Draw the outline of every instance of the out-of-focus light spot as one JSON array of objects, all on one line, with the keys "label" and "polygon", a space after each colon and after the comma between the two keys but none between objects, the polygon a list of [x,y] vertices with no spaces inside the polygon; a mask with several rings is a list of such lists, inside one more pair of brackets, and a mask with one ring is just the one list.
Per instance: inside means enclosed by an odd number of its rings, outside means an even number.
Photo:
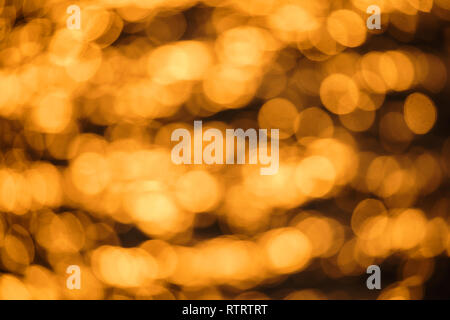
[{"label": "out-of-focus light spot", "polygon": [[356,13],[350,10],[337,10],[332,13],[327,19],[327,25],[328,31],[335,40],[341,44],[348,47],[356,47],[360,45],[365,41],[366,33],[366,27],[364,22],[362,18]]},{"label": "out-of-focus light spot", "polygon": [[265,52],[268,45],[268,35],[260,29],[252,27],[242,27],[229,30],[223,33],[216,43],[218,53],[223,63],[228,63],[237,66],[251,66],[260,65],[264,62]]},{"label": "out-of-focus light spot", "polygon": [[304,194],[311,197],[321,197],[328,193],[333,188],[336,175],[335,168],[327,158],[319,156],[311,156],[301,161],[296,170],[295,179],[298,189]]},{"label": "out-of-focus light spot", "polygon": [[341,185],[345,184],[352,180],[357,171],[358,165],[358,159],[352,146],[335,139],[317,139],[309,144],[307,150],[307,154],[321,156],[325,157],[333,166],[336,174],[335,181],[336,184]]},{"label": "out-of-focus light spot", "polygon": [[419,285],[425,282],[432,274],[434,270],[434,264],[433,260],[429,259],[411,259],[406,262],[402,268],[402,275],[405,279],[409,279],[409,282],[413,285]]},{"label": "out-of-focus light spot", "polygon": [[67,127],[71,120],[73,108],[69,97],[64,92],[58,91],[60,92],[52,92],[43,96],[32,110],[32,123],[36,126],[37,130],[49,133],[58,133],[63,131]]},{"label": "out-of-focus light spot", "polygon": [[[387,212],[385,207],[381,201],[374,199],[365,199],[359,203],[353,212],[351,220],[351,226],[355,234],[361,237],[369,236],[363,233],[366,224],[373,223],[372,219],[376,218],[387,217]],[[371,237],[375,236],[372,231],[370,234]],[[382,230],[383,229],[379,229],[381,234]]]},{"label": "out-of-focus light spot", "polygon": [[220,200],[220,195],[221,189],[219,184],[215,177],[206,171],[196,170],[198,171],[190,171],[179,178],[176,189],[176,196],[181,205],[187,210],[194,212],[204,212],[212,210],[216,207]]},{"label": "out-of-focus light spot", "polygon": [[50,300],[55,299],[60,299],[61,297],[59,285],[58,281],[54,274],[49,270],[43,267],[36,265],[32,265],[26,269],[24,282],[29,292],[33,299],[46,299]]},{"label": "out-of-focus light spot", "polygon": [[291,136],[294,132],[294,122],[297,116],[298,112],[295,106],[289,101],[285,99],[277,98],[269,101],[264,104],[261,108],[258,115],[258,121],[260,128],[269,130],[267,131],[271,133],[270,129],[274,128],[279,129],[279,139],[285,139]]},{"label": "out-of-focus light spot", "polygon": [[414,8],[423,12],[430,12],[433,6],[433,0],[408,0],[409,4],[413,6]]},{"label": "out-of-focus light spot", "polygon": [[182,213],[176,206],[173,199],[165,193],[154,191],[137,190],[130,193],[126,200],[126,208],[130,215],[143,223],[142,226],[149,233],[161,234],[179,231],[178,229],[187,227],[184,225],[180,225],[182,218]]},{"label": "out-of-focus light spot", "polygon": [[282,229],[274,230],[264,235],[262,240],[267,257],[270,269],[274,272],[282,274],[298,271],[305,267],[310,260],[312,248],[309,239],[300,231],[293,228],[284,228]]},{"label": "out-of-focus light spot", "polygon": [[296,226],[300,230],[309,238],[312,248],[312,255],[318,257],[322,256],[326,256],[332,247],[332,243],[335,241],[334,236],[333,225],[329,223],[327,219],[319,217],[308,217],[301,221]]},{"label": "out-of-focus light spot", "polygon": [[340,120],[343,125],[347,128],[353,131],[358,132],[366,131],[371,127],[375,120],[375,111],[368,111],[357,109],[352,112],[348,114],[339,115]]},{"label": "out-of-focus light spot", "polygon": [[74,61],[67,65],[65,67],[67,74],[73,79],[78,82],[83,82],[88,80],[93,77],[98,70],[101,64],[102,60],[102,52],[100,48],[95,44],[89,44],[80,54]]},{"label": "out-of-focus light spot", "polygon": [[326,295],[319,291],[320,290],[310,289],[305,289],[303,290],[295,291],[288,294],[284,299],[287,300],[324,300],[326,299]]},{"label": "out-of-focus light spot", "polygon": [[[66,29],[66,5],[47,1],[0,1],[0,238],[0,293],[1,299],[270,299],[336,299],[371,298],[371,294],[346,285],[335,292],[318,282],[315,289],[290,290],[288,278],[334,279],[351,284],[351,277],[365,276],[367,265],[377,264],[388,273],[398,268],[397,280],[380,292],[379,299],[422,299],[438,293],[432,277],[441,277],[440,263],[450,255],[450,203],[446,189],[450,175],[450,140],[445,135],[445,103],[448,92],[448,53],[450,49],[450,7],[447,0],[353,0],[347,1],[207,0],[141,1],[138,7],[128,0],[81,4],[81,30]],[[192,119],[205,121],[204,129],[280,129],[279,171],[271,176],[260,176],[260,166],[223,164],[191,167],[171,163],[171,131],[183,127],[193,134]],[[81,267],[81,289],[72,291],[65,286],[67,266],[75,264]],[[366,29],[367,8],[373,4],[381,8],[381,30]]]},{"label": "out-of-focus light spot", "polygon": [[394,285],[382,290],[381,294],[379,295],[378,300],[408,300],[411,298],[409,289],[407,287],[399,285],[398,286]]},{"label": "out-of-focus light spot", "polygon": [[320,87],[320,97],[323,103],[328,110],[336,114],[347,114],[353,111],[357,106],[359,99],[359,88],[351,78],[342,74],[332,74],[323,81]]},{"label": "out-of-focus light spot", "polygon": [[382,156],[377,158],[372,161],[367,172],[367,176],[366,179],[368,188],[373,192],[379,195],[379,196],[387,198],[388,197],[399,191],[402,183],[402,179],[403,175],[399,165],[395,158],[391,157]]},{"label": "out-of-focus light spot", "polygon": [[189,41],[185,41],[174,44],[159,47],[150,54],[148,62],[148,71],[153,80],[162,84],[169,84],[177,81],[196,80],[201,80],[205,72],[210,66],[212,58],[209,48],[201,42]]},{"label": "out-of-focus light spot", "polygon": [[431,130],[434,125],[437,118],[437,113],[434,104],[430,98],[423,94],[419,93],[414,93],[409,95],[405,102],[404,107],[404,115],[405,121],[410,130],[417,134],[424,134]]},{"label": "out-of-focus light spot", "polygon": [[434,257],[442,253],[446,248],[447,240],[449,232],[448,227],[444,219],[439,217],[433,219],[427,223],[426,228],[426,233],[419,250],[420,254],[426,258]]},{"label": "out-of-focus light spot", "polygon": [[83,247],[85,243],[85,235],[83,227],[77,217],[70,213],[65,213],[58,215],[48,212],[39,216],[36,221],[36,224],[38,228],[36,234],[36,239],[39,244],[51,252],[62,253],[72,253],[80,251]]},{"label": "out-of-focus light spot", "polygon": [[388,52],[381,54],[379,62],[379,70],[380,74],[386,85],[389,89],[397,91],[403,91],[408,89],[412,85],[415,76],[414,72],[414,68],[412,63],[406,54],[399,51],[388,51]]},{"label": "out-of-focus light spot", "polygon": [[136,287],[148,284],[152,282],[157,272],[157,265],[153,257],[150,256],[145,250],[138,248],[131,248],[127,249],[123,248],[107,246],[103,246],[93,252],[92,260],[94,270],[106,283],[120,287]]},{"label": "out-of-focus light spot", "polygon": [[28,300],[32,298],[29,292],[24,284],[17,277],[10,275],[5,274],[0,277],[0,299],[5,300]]},{"label": "out-of-focus light spot", "polygon": [[71,166],[71,176],[76,187],[83,193],[90,195],[98,194],[104,189],[110,180],[110,174],[107,161],[99,154],[91,152],[87,152],[82,154],[76,158]]},{"label": "out-of-focus light spot", "polygon": [[206,76],[203,85],[206,96],[215,103],[231,108],[242,107],[256,92],[256,85],[254,77],[243,69],[227,65],[219,65],[211,69]]},{"label": "out-of-focus light spot", "polygon": [[80,30],[83,34],[84,39],[88,41],[93,41],[97,39],[106,32],[112,19],[112,16],[108,10],[106,10],[100,6],[89,6],[82,9],[81,13],[82,17],[82,22],[83,26]]},{"label": "out-of-focus light spot", "polygon": [[417,209],[408,209],[401,212],[394,218],[393,225],[392,234],[391,232],[392,245],[394,248],[406,250],[414,247],[420,243],[424,238],[426,234],[426,220],[422,211]]},{"label": "out-of-focus light spot", "polygon": [[309,142],[315,138],[329,138],[333,135],[334,129],[333,121],[330,117],[325,111],[321,109],[316,107],[312,107],[301,111],[295,121],[295,126],[296,136],[299,142],[305,144]]},{"label": "out-of-focus light spot", "polygon": [[406,143],[411,141],[414,137],[413,133],[409,128],[406,123],[403,115],[399,112],[389,112],[381,118],[379,124],[379,128],[380,134],[383,138],[393,142]]},{"label": "out-of-focus light spot", "polygon": [[299,5],[293,4],[285,4],[277,9],[273,14],[269,16],[269,22],[272,28],[276,31],[280,38],[286,41],[294,41],[296,40],[301,41],[306,39],[308,31],[315,29],[319,25],[315,17],[305,8]]},{"label": "out-of-focus light spot", "polygon": [[13,225],[5,236],[2,249],[1,250],[1,259],[3,264],[8,270],[13,271],[18,271],[23,270],[23,268],[27,266],[33,261],[35,253],[35,249],[34,244],[28,232],[22,227],[18,225]]}]

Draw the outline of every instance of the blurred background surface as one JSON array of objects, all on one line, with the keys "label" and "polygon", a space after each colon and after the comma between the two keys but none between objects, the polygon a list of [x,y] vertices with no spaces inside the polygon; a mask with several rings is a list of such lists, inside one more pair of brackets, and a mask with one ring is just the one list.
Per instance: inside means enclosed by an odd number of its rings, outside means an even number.
[{"label": "blurred background surface", "polygon": [[[134,0],[63,1],[55,0],[0,0],[0,299],[439,299],[450,298],[450,134],[450,84],[450,1],[446,0]],[[280,129],[280,167],[277,175],[261,176],[257,165],[174,165],[171,160],[171,132],[179,127],[193,131],[193,120],[203,120],[203,128]],[[368,290],[366,268],[373,263],[381,267],[382,290]],[[81,290],[66,289],[66,269],[70,264],[81,267]],[[381,8],[381,30],[369,30],[366,25],[370,4]],[[73,31],[67,28],[69,5],[80,6],[81,28]]]}]

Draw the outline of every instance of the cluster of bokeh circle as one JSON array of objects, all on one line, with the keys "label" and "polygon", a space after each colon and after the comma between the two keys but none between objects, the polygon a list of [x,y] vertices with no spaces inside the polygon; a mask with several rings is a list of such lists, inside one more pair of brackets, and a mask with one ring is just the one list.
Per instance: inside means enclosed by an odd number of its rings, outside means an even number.
[{"label": "cluster of bokeh circle", "polygon": [[[450,174],[450,139],[436,130],[449,97],[450,7],[448,0],[313,0],[164,0],[80,1],[81,29],[66,29],[68,1],[0,1],[0,226],[0,298],[63,299],[163,299],[280,298],[292,299],[361,298],[358,286],[327,287],[327,283],[359,278],[370,264],[386,265],[397,272],[397,277],[374,297],[382,299],[423,299],[428,279],[434,274],[435,261],[450,256],[450,200],[446,188]],[[230,129],[245,128],[280,129],[280,166],[276,176],[260,176],[258,167],[247,165],[174,165],[171,160],[171,133],[179,127],[193,131],[192,122],[202,118],[204,128]],[[65,283],[67,265],[80,265],[82,282],[80,290],[67,290]],[[381,8],[381,30],[368,30],[366,9],[373,4]],[[305,281],[306,274],[318,282]]]}]

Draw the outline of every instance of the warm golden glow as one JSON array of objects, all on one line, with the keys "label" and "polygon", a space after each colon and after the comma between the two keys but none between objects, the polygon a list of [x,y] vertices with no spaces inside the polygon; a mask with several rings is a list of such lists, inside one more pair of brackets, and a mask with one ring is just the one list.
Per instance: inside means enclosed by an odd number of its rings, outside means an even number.
[{"label": "warm golden glow", "polygon": [[[443,297],[450,249],[450,140],[449,136],[450,0],[219,0],[73,1],[0,1],[0,299],[423,299]],[[177,143],[171,136],[178,129],[192,137],[183,152],[193,164],[174,162],[172,152]],[[365,290],[366,269],[372,264],[381,266],[383,285],[382,290]],[[257,146],[226,145],[228,130],[244,129],[248,143],[256,132]],[[66,283],[68,266],[77,266],[81,274],[80,288],[76,290]],[[211,151],[214,139],[221,162],[210,164],[193,160]],[[368,6],[380,7],[380,28],[370,28]],[[260,174],[269,155],[278,157],[277,170],[271,175]],[[80,6],[80,29],[70,23],[69,5]],[[231,163],[238,152],[245,157],[244,164]],[[225,138],[220,151],[220,134]],[[202,120],[201,134],[196,124]]]}]

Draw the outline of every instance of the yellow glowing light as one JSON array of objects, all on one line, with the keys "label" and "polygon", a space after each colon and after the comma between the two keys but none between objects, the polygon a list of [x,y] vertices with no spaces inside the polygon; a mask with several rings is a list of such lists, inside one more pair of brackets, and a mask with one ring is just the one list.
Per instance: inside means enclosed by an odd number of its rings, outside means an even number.
[{"label": "yellow glowing light", "polygon": [[191,171],[181,176],[177,184],[177,188],[176,192],[177,198],[181,205],[186,209],[195,212],[204,212],[215,209],[220,199],[220,185],[214,176],[205,171],[197,171]]},{"label": "yellow glowing light", "polygon": [[320,96],[323,103],[328,110],[336,114],[347,114],[353,111],[357,106],[359,99],[359,89],[353,80],[348,76],[341,74],[332,74],[323,81],[320,87]]},{"label": "yellow glowing light", "polygon": [[360,45],[365,41],[366,33],[366,27],[364,22],[362,18],[356,13],[350,10],[337,10],[332,13],[327,19],[327,25],[328,31],[335,40],[341,44],[348,47],[356,47]]},{"label": "yellow glowing light", "polygon": [[409,95],[405,102],[404,109],[404,115],[405,121],[411,131],[417,134],[424,134],[431,130],[437,118],[437,114],[436,109],[432,100],[425,95],[420,93],[414,93]]},{"label": "yellow glowing light", "polygon": [[275,128],[280,130],[279,135],[280,139],[284,139],[290,137],[294,132],[294,122],[296,118],[298,113],[296,107],[289,101],[285,99],[277,98],[269,101],[264,104],[261,108],[258,115],[258,120],[260,128],[267,129],[269,133],[271,128]]},{"label": "yellow glowing light", "polygon": [[284,229],[274,230],[266,235],[266,241],[265,248],[268,259],[269,265],[276,273],[288,273],[299,270],[305,267],[311,256],[311,245],[307,237],[303,233],[296,229],[290,228],[286,228]]},{"label": "yellow glowing light", "polygon": [[297,168],[295,176],[297,186],[302,193],[308,196],[315,197],[321,197],[328,193],[334,185],[336,174],[335,169],[331,162],[327,158],[319,156],[311,156],[301,161]]}]

